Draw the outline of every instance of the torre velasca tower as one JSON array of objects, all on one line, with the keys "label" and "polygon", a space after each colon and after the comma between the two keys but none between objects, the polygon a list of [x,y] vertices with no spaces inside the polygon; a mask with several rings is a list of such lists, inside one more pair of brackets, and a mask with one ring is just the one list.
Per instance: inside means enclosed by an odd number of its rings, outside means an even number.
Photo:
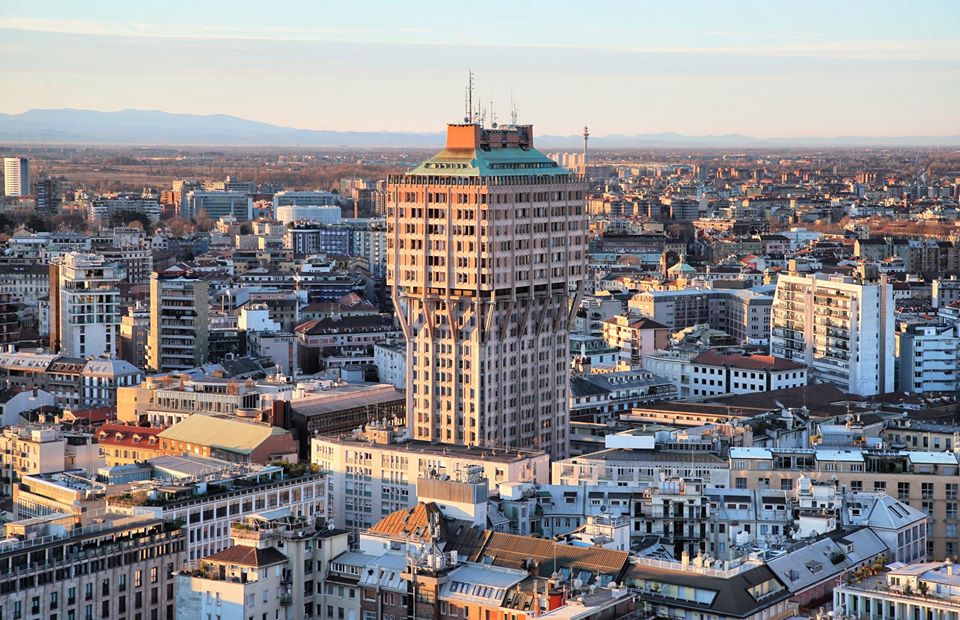
[{"label": "torre velasca tower", "polygon": [[586,226],[583,178],[565,169],[533,148],[533,126],[515,125],[492,129],[468,123],[448,125],[446,148],[410,172],[390,179],[388,190],[388,281],[407,342],[407,420],[413,439],[449,444],[546,450],[554,459],[568,456],[568,331],[585,273]]}]

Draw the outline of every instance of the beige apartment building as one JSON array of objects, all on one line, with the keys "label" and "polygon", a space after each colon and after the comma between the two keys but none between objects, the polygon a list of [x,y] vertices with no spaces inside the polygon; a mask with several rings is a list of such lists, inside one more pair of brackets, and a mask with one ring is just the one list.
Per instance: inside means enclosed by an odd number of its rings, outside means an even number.
[{"label": "beige apartment building", "polygon": [[559,459],[567,455],[568,335],[572,317],[570,295],[578,297],[586,261],[586,224],[583,180],[533,148],[533,126],[512,126],[490,129],[474,123],[448,125],[446,148],[408,173],[390,178],[387,193],[387,277],[407,344],[407,419],[413,439],[456,445],[542,449]]},{"label": "beige apartment building", "polygon": [[148,377],[138,386],[123,387],[117,388],[118,421],[130,424],[146,421],[157,427],[170,426],[196,413],[236,415],[260,410],[261,396],[252,380],[241,380],[212,377],[189,379],[177,375]]},{"label": "beige apartment building", "polygon": [[960,554],[960,511],[960,479],[957,455],[951,452],[909,452],[850,449],[798,449],[730,448],[730,483],[733,488],[751,488],[794,489],[801,474],[819,482],[835,482],[841,489],[850,492],[883,492],[928,515],[926,549],[927,557],[939,560]]},{"label": "beige apartment building", "polygon": [[0,434],[0,479],[2,483],[0,494],[10,497],[13,493],[13,487],[25,476],[61,472],[67,470],[81,469],[92,476],[105,462],[91,434],[81,432],[63,431],[58,428],[40,425],[5,427]]},{"label": "beige apartment building", "polygon": [[126,517],[107,514],[97,523],[82,528],[74,527],[55,517],[11,523],[6,526],[8,537],[0,553],[0,617],[14,619],[63,619],[114,618],[130,620],[172,620],[176,619],[173,572],[184,562],[186,546],[184,532],[177,525],[150,518]]}]

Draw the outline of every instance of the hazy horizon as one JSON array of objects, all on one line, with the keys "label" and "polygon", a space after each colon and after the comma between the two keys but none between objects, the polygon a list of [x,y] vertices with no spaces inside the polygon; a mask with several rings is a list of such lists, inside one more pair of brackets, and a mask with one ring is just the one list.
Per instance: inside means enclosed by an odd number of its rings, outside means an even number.
[{"label": "hazy horizon", "polygon": [[948,136],[960,134],[955,102],[960,98],[960,2],[809,2],[796,5],[765,2],[690,2],[682,9],[654,3],[488,2],[481,7],[432,3],[355,2],[336,6],[291,1],[265,7],[258,2],[133,4],[110,1],[78,4],[47,1],[12,1],[0,7],[0,53],[13,60],[0,77],[0,86],[9,96],[0,101],[0,113],[18,114],[31,109],[149,110],[200,115],[221,114],[298,129],[349,131],[433,132],[462,117],[467,69],[476,72],[476,97],[507,121],[512,94],[522,122],[534,123],[539,134],[574,135],[589,123],[592,135],[666,133],[701,136],[739,133],[751,137]]}]

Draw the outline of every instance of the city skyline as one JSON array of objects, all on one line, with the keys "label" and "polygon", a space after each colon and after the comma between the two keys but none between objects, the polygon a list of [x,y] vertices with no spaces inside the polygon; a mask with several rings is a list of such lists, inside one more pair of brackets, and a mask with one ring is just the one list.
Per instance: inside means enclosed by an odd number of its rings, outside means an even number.
[{"label": "city skyline", "polygon": [[[0,9],[1,51],[22,60],[0,78],[0,84],[18,95],[0,104],[0,113],[19,113],[33,108],[146,109],[195,114],[226,114],[301,129],[433,132],[438,120],[456,121],[462,114],[466,70],[477,72],[477,97],[503,121],[509,117],[511,94],[518,106],[520,122],[535,121],[541,134],[572,134],[586,121],[595,135],[671,132],[696,135],[740,133],[756,137],[955,135],[960,131],[951,103],[960,92],[957,70],[960,8],[948,3],[885,3],[882,8],[855,2],[799,8],[742,2],[725,5],[698,3],[683,14],[658,5],[592,4],[590,16],[578,5],[487,4],[480,17],[496,27],[463,28],[478,13],[476,7],[411,8],[379,3],[322,7],[323,11],[296,2],[261,10],[248,3],[222,5],[145,7],[103,2],[81,8],[58,2],[13,3]],[[243,86],[264,96],[224,96]]]}]

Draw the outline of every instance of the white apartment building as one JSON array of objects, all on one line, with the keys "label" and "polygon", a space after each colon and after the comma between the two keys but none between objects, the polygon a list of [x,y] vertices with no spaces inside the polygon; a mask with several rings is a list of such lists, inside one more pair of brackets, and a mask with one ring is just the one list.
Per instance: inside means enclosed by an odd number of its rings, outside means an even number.
[{"label": "white apartment building", "polygon": [[403,343],[395,344],[379,343],[374,345],[374,363],[377,368],[380,383],[389,383],[393,385],[399,390],[406,390],[406,345]]},{"label": "white apartment building", "polygon": [[145,215],[151,223],[159,222],[162,210],[159,201],[155,198],[125,197],[117,197],[115,198],[98,198],[90,202],[87,211],[87,218],[90,224],[101,224],[107,222],[112,214],[123,211],[132,211]]},{"label": "white apartment building", "polygon": [[457,445],[542,449],[561,459],[568,451],[567,420],[569,365],[568,335],[578,301],[570,302],[571,291],[580,290],[586,267],[586,224],[583,180],[534,149],[531,125],[488,130],[477,124],[448,125],[446,148],[407,174],[390,177],[388,189],[388,281],[407,344],[407,417],[413,439]]},{"label": "white apartment building", "polygon": [[326,481],[322,475],[307,473],[297,476],[286,476],[280,466],[247,466],[198,457],[182,457],[166,456],[149,460],[154,469],[169,469],[179,473],[196,472],[192,478],[174,478],[181,483],[175,485],[163,480],[148,481],[135,488],[137,492],[107,497],[107,510],[132,515],[143,515],[182,523],[188,545],[188,560],[193,562],[226,549],[230,544],[230,524],[251,514],[287,507],[291,515],[309,520],[327,518]]},{"label": "white apartment building", "polygon": [[51,263],[50,317],[50,337],[51,347],[66,356],[79,358],[103,356],[115,357],[119,335],[120,315],[119,306],[120,296],[118,286],[123,278],[123,268],[115,263],[109,263],[100,255],[71,252]]},{"label": "white apartment building", "polygon": [[703,350],[699,348],[671,348],[663,350],[659,350],[643,355],[641,364],[644,369],[656,375],[668,380],[676,386],[679,396],[684,399],[692,394],[692,375],[691,368],[692,362]]},{"label": "white apartment building", "polygon": [[706,452],[671,452],[654,449],[652,445],[649,449],[609,448],[593,453],[553,462],[551,482],[556,485],[606,485],[618,487],[654,486],[661,480],[661,476],[669,478],[697,479],[712,487],[729,487],[730,475],[727,460]]},{"label": "white apartment building", "polygon": [[550,458],[545,452],[516,449],[505,450],[440,444],[407,440],[404,432],[369,424],[364,432],[343,436],[314,436],[310,444],[311,460],[327,477],[331,517],[337,526],[353,530],[368,528],[392,512],[414,506],[417,501],[416,488],[417,478],[447,475],[454,479],[465,474],[472,465],[480,467],[492,490],[501,482],[525,481],[545,483],[549,480]]},{"label": "white apartment building", "polygon": [[781,275],[778,280],[772,311],[771,336],[771,352],[774,356],[791,360],[808,366],[811,378],[830,383],[845,391],[863,396],[891,392],[894,388],[894,313],[892,286],[886,280],[872,281],[840,276],[828,277],[820,273],[808,275]]},{"label": "white apartment building", "polygon": [[385,221],[375,220],[362,227],[352,231],[352,253],[356,256],[367,259],[371,274],[377,277],[382,277],[386,276],[387,254],[387,237]]},{"label": "white apartment building", "polygon": [[957,324],[915,323],[899,323],[895,336],[897,365],[897,391],[920,393],[939,392],[950,392],[960,390],[960,336],[957,332]]},{"label": "white apartment building", "polygon": [[722,354],[711,351],[705,351],[692,360],[690,365],[691,375],[690,396],[709,396],[725,394],[742,394],[777,390],[803,386],[807,384],[807,368],[803,365],[786,359],[765,355],[756,355]]},{"label": "white apartment building", "polygon": [[190,618],[216,617],[222,620],[245,620],[259,618],[291,620],[303,618],[324,618],[324,589],[320,586],[329,572],[331,560],[349,550],[347,531],[318,529],[314,521],[295,517],[285,507],[248,516],[232,525],[231,534],[233,545],[218,553],[203,558],[201,562],[176,574],[176,598],[179,617]]},{"label": "white apartment building", "polygon": [[12,197],[28,196],[31,192],[31,187],[29,177],[29,160],[24,157],[4,157],[4,195]]},{"label": "white apartment building", "polygon": [[861,579],[840,583],[833,590],[834,618],[866,618],[888,620],[906,620],[915,618],[941,620],[957,620],[960,615],[960,565],[948,560],[947,562],[918,562],[895,567],[891,570],[866,576]]}]

